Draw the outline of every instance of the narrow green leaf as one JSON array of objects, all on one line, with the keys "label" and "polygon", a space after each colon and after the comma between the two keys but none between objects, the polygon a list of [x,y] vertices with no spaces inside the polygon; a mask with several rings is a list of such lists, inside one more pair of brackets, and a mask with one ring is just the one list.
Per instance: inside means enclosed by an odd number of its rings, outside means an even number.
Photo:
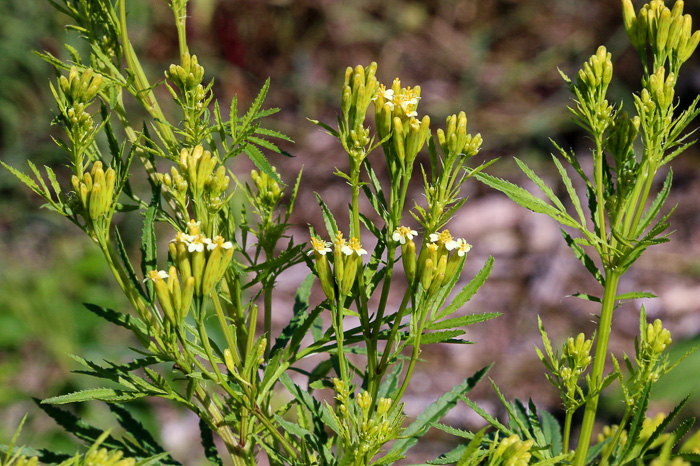
[{"label": "narrow green leaf", "polygon": [[620,455],[620,458],[624,461],[626,457],[631,451],[636,444],[642,429],[644,420],[646,419],[646,415],[652,384],[650,381],[645,387],[634,409],[634,415],[628,431],[628,438]]},{"label": "narrow green leaf", "polygon": [[148,333],[147,327],[139,318],[118,312],[111,309],[101,307],[94,304],[86,303],[82,304],[90,311],[110,322],[135,332],[139,332],[144,334]]},{"label": "narrow green leaf", "polygon": [[52,397],[42,400],[42,403],[51,404],[63,404],[81,402],[96,400],[110,402],[115,402],[132,401],[147,396],[147,394],[128,390],[118,390],[107,388],[97,388],[74,392],[69,394]]},{"label": "narrow green leaf", "polygon": [[460,429],[447,425],[439,423],[433,423],[432,427],[445,432],[452,435],[465,439],[472,439],[476,436],[473,432],[467,431]]},{"label": "narrow green leaf", "polygon": [[[285,348],[287,344],[290,340],[295,340],[299,344],[306,333],[305,330],[301,336],[297,334],[303,323],[308,317],[307,313],[309,306],[309,301],[311,293],[311,289],[315,279],[315,275],[309,273],[297,290],[294,303],[293,312],[293,316],[288,325],[283,329],[272,348],[271,353]],[[291,352],[296,351],[295,345],[292,345]],[[307,329],[306,325],[303,329]]]},{"label": "narrow green leaf", "polygon": [[272,166],[259,149],[253,145],[247,144],[243,150],[260,171],[263,172],[278,183],[283,184],[283,182],[280,178],[278,173],[273,170]]},{"label": "narrow green leaf", "polygon": [[432,330],[438,330],[462,327],[489,320],[502,315],[501,313],[484,313],[480,314],[475,314],[462,316],[439,321],[428,324],[427,329]]},{"label": "narrow green leaf", "polygon": [[541,199],[536,197],[523,188],[504,180],[480,172],[477,176],[478,179],[489,186],[502,192],[518,204],[534,212],[547,215],[563,225],[576,228],[580,228],[579,224],[565,212],[558,210]]},{"label": "narrow green leaf", "polygon": [[564,229],[560,229],[561,233],[570,249],[573,251],[576,257],[599,283],[603,286],[605,286],[605,279],[601,271],[597,267],[592,259],[585,251]]},{"label": "narrow green leaf", "polygon": [[689,396],[686,396],[680,403],[676,405],[672,411],[663,420],[657,427],[653,433],[645,443],[642,448],[641,452],[642,456],[651,446],[666,430],[670,424],[680,412],[681,410],[686,404],[690,398]]},{"label": "narrow green leaf", "polygon": [[[142,229],[141,242],[141,270],[144,277],[148,277],[149,272],[157,269],[157,259],[155,226],[155,219],[157,214],[160,209],[160,190],[155,185],[152,190],[152,199],[146,212]],[[146,283],[147,294],[151,303],[155,301],[155,290],[152,280],[147,280]]]},{"label": "narrow green leaf", "polygon": [[223,462],[218,453],[218,450],[215,444],[212,430],[207,425],[202,419],[199,420],[200,440],[206,457],[210,464],[214,464],[219,466],[223,466]]},{"label": "narrow green leaf", "polygon": [[632,232],[632,236],[636,238],[642,235],[643,232],[649,227],[660,211],[669,195],[672,183],[673,173],[670,168],[661,190],[659,192],[650,206],[644,213],[636,231]]},{"label": "narrow green leaf", "polygon": [[430,333],[424,333],[421,337],[420,343],[423,345],[446,342],[455,343],[472,343],[467,341],[459,340],[455,340],[454,338],[461,335],[466,334],[466,331],[457,329],[459,330],[452,330],[442,331]]},{"label": "narrow green leaf", "polygon": [[143,289],[141,281],[138,278],[133,267],[126,251],[126,249],[120,234],[118,227],[114,226],[115,240],[118,254],[127,273],[127,275],[132,285],[143,298],[146,300],[149,299]]},{"label": "narrow green leaf", "polygon": [[483,284],[490,274],[493,266],[494,260],[493,256],[490,256],[487,260],[482,268],[469,283],[462,289],[451,303],[444,309],[440,312],[437,318],[440,319],[448,316],[452,314],[462,307],[465,303],[469,301]]},{"label": "narrow green leaf", "polygon": [[[56,406],[47,404],[37,399],[33,399],[39,408],[49,416],[60,426],[66,431],[77,437],[79,439],[91,444],[104,435],[105,431],[87,423],[72,413]],[[124,450],[129,449],[125,444],[111,435],[108,435],[102,442],[102,446],[109,449]]]},{"label": "narrow green leaf", "polygon": [[324,221],[326,228],[332,242],[335,239],[338,229],[336,222],[333,215],[324,201],[323,201],[318,193],[315,192],[318,203],[321,208]]},{"label": "narrow green leaf", "polygon": [[630,299],[649,298],[656,298],[657,296],[652,293],[648,292],[629,292],[631,293],[626,293],[619,295],[614,298],[617,300],[626,300]]},{"label": "narrow green leaf", "polygon": [[[528,178],[533,181],[550,200],[556,206],[558,210],[563,212],[566,210],[563,204],[549,186],[533,171],[522,161],[515,156],[515,161]],[[564,171],[562,176],[566,176],[566,172]]]},{"label": "narrow green leaf", "polygon": [[136,452],[138,456],[145,457],[152,455],[157,455],[166,454],[160,459],[163,464],[176,465],[182,464],[173,459],[167,451],[157,442],[153,436],[124,406],[114,403],[107,403],[109,409],[115,416],[120,426],[125,429],[137,443],[140,448],[138,452],[132,448],[130,452]]},{"label": "narrow green leaf", "polygon": [[417,443],[418,439],[424,435],[434,423],[443,417],[450,410],[455,406],[457,402],[473,389],[476,384],[482,379],[490,368],[490,366],[486,366],[448,392],[439,397],[435,402],[430,405],[405,429],[401,432],[401,436],[392,446],[390,452],[404,454],[409,448]]},{"label": "narrow green leaf", "polygon": [[334,129],[328,125],[318,120],[311,119],[307,118],[307,120],[316,125],[324,129],[330,135],[337,138],[340,136],[337,130]]}]

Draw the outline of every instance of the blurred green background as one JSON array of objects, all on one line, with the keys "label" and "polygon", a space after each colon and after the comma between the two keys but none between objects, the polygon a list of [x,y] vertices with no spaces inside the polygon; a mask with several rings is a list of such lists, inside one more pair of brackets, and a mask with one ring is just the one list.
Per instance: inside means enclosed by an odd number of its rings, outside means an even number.
[{"label": "blurred green background", "polygon": [[[638,89],[640,66],[623,30],[618,0],[499,0],[387,1],[190,0],[188,31],[191,51],[199,56],[221,103],[237,94],[241,103],[250,103],[268,75],[272,82],[267,104],[283,110],[266,124],[290,135],[297,143],[286,148],[295,159],[271,159],[288,181],[304,166],[305,180],[295,220],[298,241],[307,241],[306,224],[319,222],[313,193],[318,191],[336,212],[345,209],[344,183],[332,175],[333,167],[344,167],[347,159],[334,141],[306,121],[306,117],[335,122],[345,67],[377,61],[379,81],[390,84],[397,75],[405,85],[423,87],[420,108],[439,128],[447,115],[463,110],[468,114],[470,132],[480,132],[485,140],[480,159],[502,158],[490,172],[511,179],[519,179],[512,156],[523,158],[554,184],[550,138],[584,153],[589,144],[571,122],[566,107],[570,99],[556,67],[573,76],[580,65],[603,44],[613,53],[616,79],[609,95],[631,103],[630,92]],[[21,442],[37,447],[50,446],[72,452],[76,446],[30,401],[94,385],[92,380],[69,372],[77,368],[68,355],[125,360],[133,343],[125,333],[105,325],[79,305],[84,301],[124,310],[125,302],[109,277],[98,250],[71,225],[41,207],[41,201],[2,170],[0,178],[0,443],[7,443],[23,414],[30,414]],[[536,315],[542,315],[555,343],[579,331],[592,332],[592,306],[564,296],[593,286],[563,245],[554,225],[474,183],[464,188],[471,200],[449,228],[475,245],[468,272],[478,270],[489,253],[497,256],[493,276],[465,311],[503,311],[504,317],[469,331],[476,347],[431,348],[407,398],[409,414],[415,415],[430,401],[487,363],[497,362],[491,374],[508,397],[530,397],[556,413],[559,407],[532,350],[538,339]],[[24,170],[27,158],[65,173],[67,162],[51,139],[53,103],[48,85],[55,72],[30,52],[43,49],[65,59],[63,43],[77,44],[75,35],[64,30],[66,18],[44,1],[3,0],[3,18],[0,22],[0,159]],[[678,203],[672,243],[650,250],[623,282],[624,291],[653,291],[661,298],[644,303],[651,318],[661,317],[674,334],[680,354],[700,335],[700,159],[695,147],[674,162],[674,203]],[[170,11],[163,0],[144,0],[128,4],[130,34],[153,83],[170,63],[177,62],[177,38]],[[156,431],[185,464],[192,464],[191,449],[182,442],[196,427],[196,420],[160,402],[135,405],[142,420]],[[666,410],[696,386],[700,355],[696,353],[659,386],[654,409]],[[638,303],[617,310],[613,350],[632,353]],[[700,92],[700,52],[684,68],[677,92],[683,107]],[[451,439],[435,434],[413,460],[428,459],[446,450]],[[73,406],[102,427],[114,427],[104,405]],[[479,420],[462,405],[447,420],[461,428],[475,428]],[[474,394],[487,410],[502,415],[486,383]],[[283,303],[293,292],[294,278],[279,287],[280,324],[289,316]],[[688,2],[685,9],[700,21],[700,4]],[[612,417],[621,408],[611,401],[606,405]],[[131,244],[138,238],[138,223],[131,227]],[[698,397],[690,410],[700,414]]]}]

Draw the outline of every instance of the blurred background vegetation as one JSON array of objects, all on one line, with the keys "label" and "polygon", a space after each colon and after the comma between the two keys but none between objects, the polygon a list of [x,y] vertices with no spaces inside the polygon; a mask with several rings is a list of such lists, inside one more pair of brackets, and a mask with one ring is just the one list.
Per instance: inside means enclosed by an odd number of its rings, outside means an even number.
[{"label": "blurred background vegetation", "polygon": [[[490,172],[511,179],[519,179],[512,156],[522,157],[553,183],[549,137],[584,154],[589,144],[570,121],[566,107],[570,99],[556,68],[572,76],[601,43],[613,54],[616,78],[609,94],[615,100],[632,101],[630,93],[639,89],[640,66],[622,27],[619,0],[498,0],[358,1],[309,0],[191,0],[188,27],[190,51],[198,55],[220,101],[226,102],[236,93],[242,103],[250,103],[268,75],[272,82],[267,104],[283,109],[267,124],[290,135],[297,143],[286,148],[295,159],[271,159],[288,181],[304,166],[304,190],[298,201],[295,234],[300,242],[308,240],[307,223],[319,224],[313,192],[319,192],[336,212],[345,210],[345,185],[331,173],[348,162],[336,142],[305,120],[309,117],[333,124],[338,111],[344,68],[376,60],[380,81],[389,85],[397,75],[406,86],[422,85],[421,114],[427,113],[438,128],[448,114],[467,111],[470,132],[480,132],[485,140],[480,159],[502,158]],[[123,309],[125,305],[94,246],[67,223],[40,208],[40,200],[13,180],[8,172],[0,171],[0,442],[6,444],[24,413],[31,413],[21,443],[73,451],[76,447],[31,401],[93,385],[93,381],[70,371],[77,368],[68,355],[125,359],[133,342],[83,309],[82,301]],[[508,397],[533,398],[537,404],[556,413],[559,407],[532,350],[538,339],[536,316],[541,314],[555,343],[581,331],[591,333],[593,306],[565,296],[578,291],[597,292],[568,251],[551,221],[520,209],[474,182],[464,188],[470,200],[449,228],[475,245],[467,274],[478,269],[489,254],[496,256],[495,273],[465,311],[499,311],[505,316],[469,331],[477,346],[431,348],[408,396],[407,412],[415,416],[428,402],[484,365],[496,362],[491,374]],[[77,44],[75,34],[64,30],[66,18],[44,1],[4,0],[0,34],[0,159],[16,167],[25,168],[27,158],[66,173],[66,160],[51,139],[53,102],[48,85],[55,72],[30,52],[43,49],[65,59],[63,43]],[[679,204],[671,226],[676,230],[669,244],[651,249],[622,285],[625,291],[652,291],[661,297],[644,303],[651,318],[661,317],[672,332],[680,355],[700,336],[700,158],[696,147],[674,161],[674,201]],[[128,2],[130,33],[152,82],[162,79],[162,70],[178,60],[177,38],[170,11],[163,0]],[[154,429],[184,464],[193,464],[190,440],[197,421],[157,401],[134,405],[143,421]],[[696,352],[657,389],[657,410],[665,410],[695,387],[700,358]],[[626,304],[616,314],[612,350],[632,353],[640,303]],[[700,93],[700,52],[684,66],[678,89],[682,107]],[[290,316],[286,303],[300,277],[281,279],[277,299],[280,325]],[[73,406],[103,428],[113,427],[104,405]],[[447,420],[461,428],[477,428],[479,420],[463,405]],[[445,450],[448,439],[436,434],[413,461],[431,458]],[[502,415],[486,383],[474,394],[487,410]],[[686,8],[700,26],[700,5],[687,1]],[[611,400],[607,405],[612,420],[620,407]],[[137,241],[139,224],[134,223],[131,241]],[[698,398],[691,409],[700,414]]]}]

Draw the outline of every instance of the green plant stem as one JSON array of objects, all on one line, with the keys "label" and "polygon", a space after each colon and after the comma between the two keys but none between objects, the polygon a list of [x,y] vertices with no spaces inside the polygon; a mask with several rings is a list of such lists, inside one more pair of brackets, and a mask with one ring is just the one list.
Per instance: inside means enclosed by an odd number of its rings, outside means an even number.
[{"label": "green plant stem", "polygon": [[146,109],[154,118],[162,136],[167,144],[174,148],[178,145],[176,137],[166,122],[167,121],[160,107],[132,46],[129,40],[126,25],[126,10],[125,6],[126,0],[120,0],[120,7],[119,16],[123,53],[128,66],[134,74],[134,83],[137,90],[136,96],[142,103]]},{"label": "green plant stem", "polygon": [[[596,208],[598,233],[601,238],[605,238],[606,232],[605,205],[603,173],[603,164],[604,154],[602,146],[602,135],[596,135],[595,141],[596,145],[594,161],[595,159],[595,180],[597,204]],[[608,245],[603,243],[602,248],[603,253],[601,255],[603,258],[604,262],[608,263]]]},{"label": "green plant stem", "polygon": [[[369,342],[373,348],[373,353],[378,355],[377,350],[378,337],[383,321],[384,314],[386,309],[395,260],[396,245],[392,242],[388,247],[387,252],[387,264],[382,287],[382,291],[376,317],[371,328]],[[381,365],[377,365],[373,373],[368,371],[369,379],[369,391],[373,396],[374,400],[382,375],[381,370]]]},{"label": "green plant stem", "polygon": [[584,466],[592,435],[597,409],[605,364],[607,357],[607,351],[611,330],[612,318],[620,275],[618,271],[606,268],[605,292],[603,298],[601,314],[597,334],[597,339],[590,384],[589,391],[594,390],[595,394],[586,404],[579,440],[574,461],[574,466]]},{"label": "green plant stem", "polygon": [[217,292],[215,290],[211,295],[211,297],[217,316],[228,346],[236,365],[240,367],[241,360],[235,340],[235,338],[227,321]]},{"label": "green plant stem", "polygon": [[181,58],[185,53],[189,53],[186,36],[186,22],[187,20],[186,1],[173,1],[172,5],[178,36],[178,43]]},{"label": "green plant stem", "polygon": [[343,312],[346,296],[341,294],[338,298],[336,309],[333,316],[333,324],[336,335],[336,344],[338,356],[340,375],[341,380],[349,382],[348,375],[347,361],[346,360],[344,350]]},{"label": "green plant stem", "polygon": [[[431,304],[431,299],[429,299],[423,303],[421,314],[417,318],[419,319],[414,328],[413,343],[413,349],[410,362],[403,382],[393,401],[390,411],[392,411],[400,402],[406,390],[411,379],[414,368],[416,363],[419,358],[421,351],[420,346],[422,335],[427,320],[427,314]],[[415,310],[412,319],[416,317]],[[422,301],[422,300],[419,296],[419,300]]]},{"label": "green plant stem", "polygon": [[410,288],[407,289],[398,311],[389,335],[386,342],[385,350],[383,353],[378,370],[382,372],[386,370],[386,367],[393,343],[405,313],[409,301],[412,296],[413,290]]},{"label": "green plant stem", "polygon": [[[272,339],[271,334],[272,306],[272,293],[274,286],[274,277],[267,279],[264,286],[264,332],[266,336],[266,342],[265,355],[266,359],[270,357],[271,339]],[[266,256],[271,258],[271,255]]]},{"label": "green plant stem", "polygon": [[563,435],[563,453],[568,453],[569,449],[569,445],[571,429],[572,419],[574,412],[569,410],[567,410],[565,417],[565,421]]}]

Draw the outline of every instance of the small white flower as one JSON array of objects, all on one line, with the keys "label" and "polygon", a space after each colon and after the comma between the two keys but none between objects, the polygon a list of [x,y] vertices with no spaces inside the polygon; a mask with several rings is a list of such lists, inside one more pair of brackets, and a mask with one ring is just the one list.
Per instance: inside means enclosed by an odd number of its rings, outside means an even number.
[{"label": "small white flower", "polygon": [[361,243],[358,239],[354,237],[350,239],[348,244],[342,246],[341,251],[345,255],[349,256],[353,254],[353,252],[360,256],[367,254],[367,251],[361,247]]},{"label": "small white flower", "polygon": [[311,241],[313,249],[312,253],[316,252],[323,256],[327,253],[332,251],[330,247],[332,243],[328,242],[316,237],[312,237]]},{"label": "small white flower", "polygon": [[429,235],[429,238],[430,242],[434,243],[438,241],[439,237],[439,234],[435,233],[433,233]]},{"label": "small white flower", "polygon": [[149,280],[153,281],[162,280],[170,277],[169,276],[168,274],[165,270],[155,271],[157,270],[153,270],[149,272],[147,277],[143,280],[145,282]]},{"label": "small white flower", "polygon": [[456,241],[457,243],[457,253],[459,257],[463,257],[471,250],[472,246],[471,244],[467,243],[464,239],[460,238]]},{"label": "small white flower", "polygon": [[206,238],[205,239],[202,235],[198,235],[188,242],[188,251],[191,253],[197,251],[197,252],[201,252],[204,250],[204,246]]},{"label": "small white flower", "polygon": [[407,240],[410,241],[417,235],[417,232],[409,227],[400,226],[392,233],[392,239],[400,243],[401,244],[405,244]]}]

